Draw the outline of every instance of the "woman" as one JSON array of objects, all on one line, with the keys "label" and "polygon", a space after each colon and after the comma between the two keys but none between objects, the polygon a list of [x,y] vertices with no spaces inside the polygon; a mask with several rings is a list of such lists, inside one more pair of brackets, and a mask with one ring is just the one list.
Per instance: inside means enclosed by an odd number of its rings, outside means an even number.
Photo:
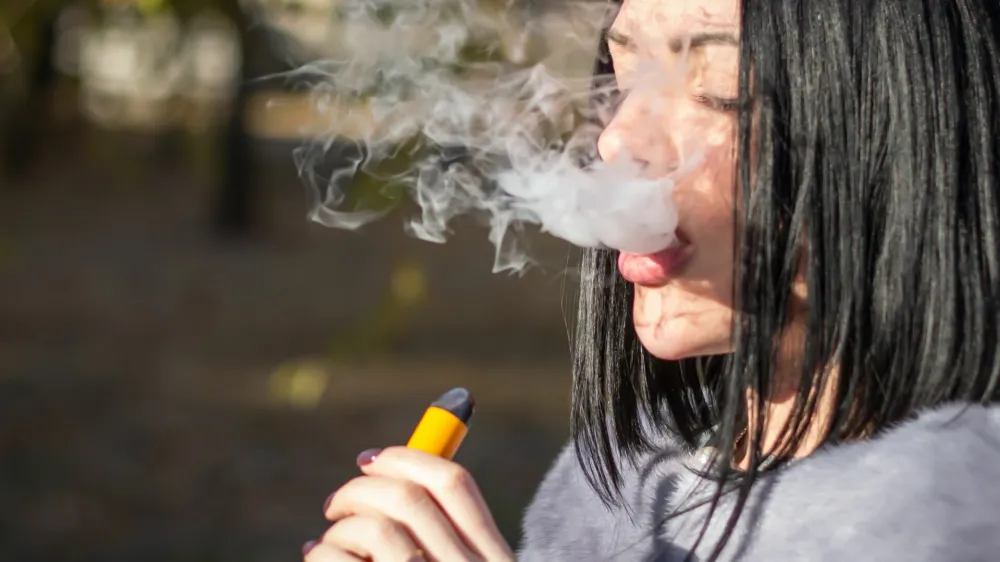
[{"label": "woman", "polygon": [[[621,98],[617,112],[598,142],[602,159],[638,158],[651,174],[668,172],[693,141],[702,155],[700,167],[675,188],[682,243],[653,257],[594,251],[586,253],[574,363],[573,440],[547,476],[525,518],[522,560],[997,560],[1000,555],[1000,406],[1000,340],[1000,6],[990,0],[626,0],[606,35]],[[363,474],[330,497],[325,514],[335,523],[319,542],[307,545],[306,560],[512,560],[470,476],[456,465],[397,447],[360,456]],[[643,53],[668,66],[685,57],[685,80],[655,97],[641,87],[638,58]],[[611,287],[594,282],[616,273]]]}]

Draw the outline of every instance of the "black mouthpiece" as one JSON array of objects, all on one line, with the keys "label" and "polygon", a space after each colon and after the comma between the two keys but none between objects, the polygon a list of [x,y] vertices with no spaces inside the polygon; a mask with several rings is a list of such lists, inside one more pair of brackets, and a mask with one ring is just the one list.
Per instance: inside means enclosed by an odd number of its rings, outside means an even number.
[{"label": "black mouthpiece", "polygon": [[442,395],[430,405],[450,412],[460,419],[467,426],[474,412],[475,404],[475,400],[469,391],[463,388],[455,388]]}]

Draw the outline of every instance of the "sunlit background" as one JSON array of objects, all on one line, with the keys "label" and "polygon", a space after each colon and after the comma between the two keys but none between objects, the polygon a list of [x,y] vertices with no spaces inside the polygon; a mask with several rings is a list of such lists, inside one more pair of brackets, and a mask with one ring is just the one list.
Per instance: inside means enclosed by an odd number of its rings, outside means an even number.
[{"label": "sunlit background", "polygon": [[[534,254],[543,265],[520,277],[491,274],[494,253],[483,228],[466,220],[445,246],[407,238],[398,213],[356,232],[325,229],[306,221],[307,199],[292,158],[292,151],[322,126],[309,97],[276,75],[350,47],[337,44],[337,0],[88,0],[0,0],[0,561],[273,561],[298,559],[300,545],[325,529],[320,512],[324,497],[356,473],[353,457],[363,449],[404,442],[428,401],[455,385],[468,386],[479,399],[478,417],[458,459],[473,471],[510,542],[517,542],[521,512],[567,433],[569,366],[566,321],[575,282],[565,266],[572,256],[563,244],[539,237]],[[587,70],[592,53],[559,53],[560,41],[547,41],[546,25],[559,25],[543,3],[498,4],[497,15],[515,22],[501,54],[515,65],[542,56]]]}]

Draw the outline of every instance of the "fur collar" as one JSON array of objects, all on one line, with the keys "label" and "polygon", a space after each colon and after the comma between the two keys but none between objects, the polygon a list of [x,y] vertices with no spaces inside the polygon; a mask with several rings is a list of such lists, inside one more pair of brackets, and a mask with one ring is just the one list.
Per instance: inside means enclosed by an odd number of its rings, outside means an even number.
[{"label": "fur collar", "polygon": [[[721,560],[804,561],[930,561],[1000,562],[1000,407],[950,405],[929,411],[870,440],[824,448],[809,457],[758,480]],[[540,487],[524,518],[524,539],[518,556],[524,562],[631,560],[670,562],[683,559],[694,550],[694,560],[704,560],[716,543],[732,509],[732,497],[724,497],[699,546],[694,547],[705,520],[707,506],[669,517],[682,505],[692,505],[684,500],[712,492],[692,469],[704,464],[699,458],[668,444],[661,453],[642,459],[636,469],[625,471],[625,506],[606,508],[588,487],[570,445],[566,446]]]}]

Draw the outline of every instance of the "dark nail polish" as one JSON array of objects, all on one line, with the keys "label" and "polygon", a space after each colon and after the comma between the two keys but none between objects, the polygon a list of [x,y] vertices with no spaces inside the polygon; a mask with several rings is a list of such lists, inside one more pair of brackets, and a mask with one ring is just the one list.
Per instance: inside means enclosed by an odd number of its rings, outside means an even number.
[{"label": "dark nail polish", "polygon": [[335,494],[330,494],[325,501],[323,508],[323,513],[325,514],[328,510],[333,499],[334,495]]},{"label": "dark nail polish", "polygon": [[381,449],[369,449],[360,453],[357,457],[356,461],[358,466],[362,467],[367,465],[374,461],[376,457],[381,451]]},{"label": "dark nail polish", "polygon": [[312,540],[305,543],[302,547],[302,551],[303,557],[307,555],[318,545],[318,541]]}]

